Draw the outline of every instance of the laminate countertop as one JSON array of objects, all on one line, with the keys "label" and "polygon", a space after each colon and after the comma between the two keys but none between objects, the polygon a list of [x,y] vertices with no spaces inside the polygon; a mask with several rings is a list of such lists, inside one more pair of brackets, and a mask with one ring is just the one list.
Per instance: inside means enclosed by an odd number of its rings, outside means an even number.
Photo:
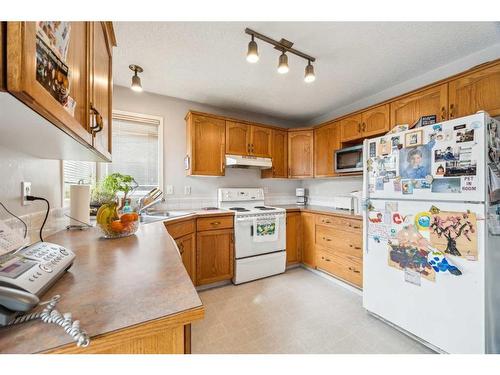
[{"label": "laminate countertop", "polygon": [[[59,244],[72,250],[77,255],[74,263],[67,273],[40,298],[43,302],[58,294],[62,296],[56,308],[62,313],[71,312],[74,319],[80,320],[82,328],[92,337],[138,325],[161,318],[182,320],[180,315],[195,311],[198,319],[203,317],[204,309],[201,301],[184,267],[174,242],[166,230],[162,220],[141,226],[135,235],[118,239],[102,239],[97,228],[81,231],[61,231],[47,238],[46,241]],[[34,321],[10,327],[0,328],[0,353],[39,353],[72,343],[72,339],[58,326]],[[189,216],[194,217],[205,214],[197,211]],[[210,215],[217,214],[213,211],[205,212]]]},{"label": "laminate countertop", "polygon": [[295,205],[272,205],[275,207],[284,208],[288,212],[298,211],[305,212],[309,212],[313,213],[340,216],[348,218],[362,220],[362,215],[357,215],[350,211],[342,210],[331,207],[326,206],[310,205],[301,206]]}]

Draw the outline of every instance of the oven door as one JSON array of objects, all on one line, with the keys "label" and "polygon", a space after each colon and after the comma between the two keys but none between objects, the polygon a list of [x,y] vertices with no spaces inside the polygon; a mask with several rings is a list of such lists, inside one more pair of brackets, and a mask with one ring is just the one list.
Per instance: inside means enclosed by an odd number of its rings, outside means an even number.
[{"label": "oven door", "polygon": [[363,145],[358,145],[356,146],[350,147],[335,151],[334,160],[334,171],[337,173],[350,172],[354,172],[363,171]]},{"label": "oven door", "polygon": [[286,246],[286,226],[285,213],[272,214],[278,217],[278,235],[276,239],[272,241],[258,242],[254,240],[255,229],[254,226],[254,217],[235,217],[235,258],[239,259],[263,254],[285,250]]}]

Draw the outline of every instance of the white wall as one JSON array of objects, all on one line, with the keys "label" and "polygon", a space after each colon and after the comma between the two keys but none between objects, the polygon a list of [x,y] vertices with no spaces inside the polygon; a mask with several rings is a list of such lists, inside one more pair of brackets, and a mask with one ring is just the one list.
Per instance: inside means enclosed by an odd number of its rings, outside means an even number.
[{"label": "white wall", "polygon": [[353,191],[362,189],[362,176],[356,176],[354,177],[339,177],[332,179],[319,179],[303,180],[302,187],[306,188],[309,198],[309,203],[315,205],[333,206],[333,197],[337,195],[344,195]]},{"label": "white wall", "polygon": [[[265,187],[268,198],[273,198],[275,202],[286,197],[293,197],[295,193],[295,188],[300,186],[301,182],[283,179],[278,180],[260,179],[260,171],[248,169],[247,170],[226,168],[226,176],[220,177],[189,177],[185,175],[184,164],[184,158],[186,154],[186,131],[185,116],[190,109],[228,116],[274,125],[286,127],[290,124],[278,119],[253,113],[249,113],[226,110],[180,99],[145,92],[137,93],[126,87],[114,86],[113,109],[159,116],[164,118],[164,188],[168,185],[174,185],[174,195],[167,197],[173,208],[187,200],[193,201],[193,207],[198,206],[215,205],[216,191],[218,187]],[[184,186],[191,186],[191,196],[184,195]]]}]

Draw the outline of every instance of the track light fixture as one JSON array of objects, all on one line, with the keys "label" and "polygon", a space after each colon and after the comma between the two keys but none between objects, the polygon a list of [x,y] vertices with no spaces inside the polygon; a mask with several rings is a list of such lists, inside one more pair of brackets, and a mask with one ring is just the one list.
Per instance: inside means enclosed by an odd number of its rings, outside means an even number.
[{"label": "track light fixture", "polygon": [[142,92],[143,90],[141,83],[141,80],[137,73],[143,73],[143,68],[138,65],[131,64],[129,67],[134,73],[132,77],[131,88],[132,90],[138,92]]},{"label": "track light fixture", "polygon": [[279,57],[279,62],[277,71],[281,74],[285,74],[289,72],[288,59],[288,58],[284,51]]},{"label": "track light fixture", "polygon": [[254,40],[254,35],[252,35],[252,38],[248,45],[247,57],[246,58],[249,63],[256,63],[259,59],[257,43]]},{"label": "track light fixture", "polygon": [[308,64],[305,69],[305,73],[304,80],[306,83],[310,83],[314,81],[315,81],[315,77],[314,68],[310,61],[309,60]]},{"label": "track light fixture", "polygon": [[272,45],[278,50],[281,51],[281,55],[279,56],[278,73],[285,74],[289,72],[288,57],[287,53],[290,53],[300,57],[308,61],[305,71],[304,81],[308,83],[313,82],[315,78],[314,68],[312,64],[317,59],[293,48],[292,47],[294,43],[282,38],[279,42],[273,39],[248,28],[246,28],[244,33],[251,35],[252,38],[248,46],[247,57],[247,61],[251,63],[256,63],[259,59],[257,44],[254,39],[256,38]]}]

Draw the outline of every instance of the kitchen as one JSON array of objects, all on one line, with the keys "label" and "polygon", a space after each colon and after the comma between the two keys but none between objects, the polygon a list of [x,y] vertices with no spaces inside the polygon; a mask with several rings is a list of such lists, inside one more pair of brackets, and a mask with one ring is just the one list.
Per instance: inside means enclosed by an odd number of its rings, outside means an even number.
[{"label": "kitchen", "polygon": [[[472,202],[494,203],[493,170],[485,167],[498,157],[485,151],[496,135],[493,124],[500,114],[500,35],[497,23],[385,23],[203,22],[0,21],[0,130],[0,170],[5,176],[0,192],[3,247],[0,274],[0,323],[0,353],[104,354],[478,354],[499,352],[500,334],[490,320],[498,317],[493,270],[496,260],[486,228],[499,214],[478,212]],[[468,216],[469,234],[476,246],[463,256],[433,237],[431,224],[441,213],[426,206],[416,241],[430,253],[426,240],[443,254],[436,269],[428,258],[421,269],[397,259],[406,243],[397,236],[416,226],[404,219],[412,214],[411,199]],[[358,63],[350,48],[336,67],[317,36],[343,34],[371,46],[377,79],[368,86],[369,63]],[[442,294],[456,285],[482,308],[467,310],[467,300],[441,302]],[[400,62],[389,56],[398,51],[397,37],[410,39],[417,30],[421,38]],[[414,58],[442,43],[458,47],[424,63]],[[447,320],[413,304],[407,295],[424,304],[427,298],[442,312],[460,311]],[[456,327],[445,341],[426,326],[431,321]],[[417,156],[429,170],[419,177],[411,174]],[[378,52],[373,43],[380,34],[394,42]],[[53,80],[43,72],[54,62],[60,63]],[[401,318],[416,310],[423,322]],[[53,319],[26,315],[35,312],[54,314]],[[455,246],[462,252],[468,243],[458,239]],[[388,301],[387,289],[393,287],[395,302]],[[31,283],[13,288],[25,276]],[[467,212],[452,201],[469,204]],[[386,228],[400,230],[391,237]],[[41,271],[29,271],[35,262]],[[455,196],[452,183],[459,183]]]}]

